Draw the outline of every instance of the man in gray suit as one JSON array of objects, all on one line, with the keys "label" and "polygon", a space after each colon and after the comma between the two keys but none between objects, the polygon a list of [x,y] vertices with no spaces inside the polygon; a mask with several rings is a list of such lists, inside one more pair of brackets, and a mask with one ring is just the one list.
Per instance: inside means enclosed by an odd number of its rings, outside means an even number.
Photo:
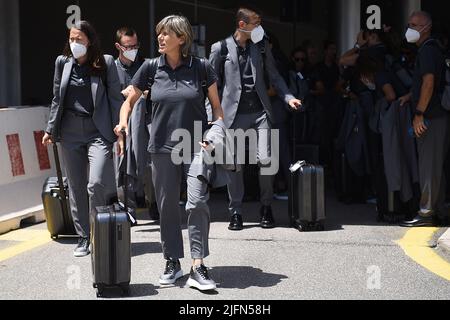
[{"label": "man in gray suit", "polygon": [[[301,107],[301,101],[295,98],[290,92],[286,84],[275,67],[275,63],[269,45],[264,39],[264,31],[261,25],[262,19],[257,10],[247,7],[238,9],[236,17],[237,28],[234,34],[225,40],[214,44],[211,50],[210,61],[218,74],[219,78],[218,82],[224,114],[224,122],[228,129],[256,130],[258,139],[257,146],[257,159],[261,168],[263,161],[270,158],[270,138],[271,122],[273,122],[273,111],[267,91],[270,82],[275,88],[280,98],[288,104],[293,110]],[[229,209],[231,216],[229,230],[242,230],[242,201],[244,194],[243,172],[231,173],[231,182],[228,187],[230,201]],[[273,228],[275,224],[272,213],[271,206],[273,198],[273,177],[260,174],[261,207],[261,228]]]}]

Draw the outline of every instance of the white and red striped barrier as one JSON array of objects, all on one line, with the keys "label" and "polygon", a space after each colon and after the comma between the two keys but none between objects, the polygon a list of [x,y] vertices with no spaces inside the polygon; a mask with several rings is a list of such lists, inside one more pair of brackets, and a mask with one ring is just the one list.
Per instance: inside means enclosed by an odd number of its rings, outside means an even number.
[{"label": "white and red striped barrier", "polygon": [[[22,219],[32,217],[38,213],[40,217],[36,220],[42,220],[42,205],[41,198],[42,186],[46,177],[55,175],[53,155],[41,143],[49,114],[49,109],[45,107],[16,108],[0,109],[0,214],[0,233],[5,232],[4,228],[15,229]],[[14,219],[15,227],[1,227],[2,222]]]}]

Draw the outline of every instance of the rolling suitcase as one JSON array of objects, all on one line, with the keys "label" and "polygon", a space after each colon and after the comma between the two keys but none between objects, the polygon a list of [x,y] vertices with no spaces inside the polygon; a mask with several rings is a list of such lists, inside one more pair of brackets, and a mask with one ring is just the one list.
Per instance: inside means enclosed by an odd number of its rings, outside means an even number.
[{"label": "rolling suitcase", "polygon": [[63,178],[58,152],[57,144],[53,144],[53,150],[54,152],[57,177],[49,177],[44,184],[42,194],[42,198],[47,225],[48,230],[53,240],[57,240],[59,236],[63,235],[72,236],[76,236],[76,233],[70,211],[70,206],[68,196],[68,187],[67,178]]},{"label": "rolling suitcase", "polygon": [[[289,217],[291,226],[301,231],[324,231],[326,218],[325,213],[325,183],[324,170],[322,166],[308,164],[303,160],[297,162],[290,167],[289,200]],[[294,154],[293,156],[296,160],[296,140],[294,137]],[[296,132],[295,123],[293,120],[293,131]]]},{"label": "rolling suitcase", "polygon": [[300,161],[290,167],[290,174],[289,215],[291,225],[300,231],[324,231],[326,217],[325,210],[324,170],[322,166],[309,165],[304,161]]},{"label": "rolling suitcase", "polygon": [[109,206],[96,208],[94,215],[91,215],[91,257],[93,277],[93,285],[97,290],[97,297],[102,297],[105,289],[115,287],[121,288],[124,296],[129,294],[129,287],[131,279],[131,218],[128,208],[128,181],[125,181],[125,198],[124,209],[120,204],[116,204]]}]

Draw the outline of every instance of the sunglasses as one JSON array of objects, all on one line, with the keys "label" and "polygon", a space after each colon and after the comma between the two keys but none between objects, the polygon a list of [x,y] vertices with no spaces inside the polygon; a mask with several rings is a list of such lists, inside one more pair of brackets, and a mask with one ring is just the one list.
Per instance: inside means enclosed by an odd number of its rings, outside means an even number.
[{"label": "sunglasses", "polygon": [[294,58],[294,61],[297,62],[305,62],[306,60],[306,58]]},{"label": "sunglasses", "polygon": [[119,45],[122,49],[124,51],[139,49],[140,49],[140,44],[139,44],[132,46],[126,46],[119,44]]}]

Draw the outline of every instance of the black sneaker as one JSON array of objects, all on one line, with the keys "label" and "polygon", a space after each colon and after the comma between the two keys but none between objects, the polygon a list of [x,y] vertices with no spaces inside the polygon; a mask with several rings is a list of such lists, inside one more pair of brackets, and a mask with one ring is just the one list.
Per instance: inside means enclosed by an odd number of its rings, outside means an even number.
[{"label": "black sneaker", "polygon": [[90,247],[89,239],[87,238],[80,238],[78,242],[78,244],[75,250],[74,251],[74,256],[77,257],[84,257],[90,254],[90,252],[89,245]]},{"label": "black sneaker", "polygon": [[183,277],[183,273],[181,269],[180,261],[178,260],[167,260],[165,269],[164,273],[160,276],[159,283],[162,285],[169,285],[174,284],[179,278]]},{"label": "black sneaker", "polygon": [[408,221],[404,221],[399,224],[401,225],[399,226],[412,228],[417,227],[431,227],[435,226],[434,219],[433,221],[433,216],[424,217],[419,214],[413,219]]},{"label": "black sneaker", "polygon": [[187,286],[196,288],[201,291],[215,290],[217,288],[216,285],[215,281],[210,278],[208,273],[208,269],[202,264],[203,265],[192,267],[191,269],[190,276],[187,282]]}]

